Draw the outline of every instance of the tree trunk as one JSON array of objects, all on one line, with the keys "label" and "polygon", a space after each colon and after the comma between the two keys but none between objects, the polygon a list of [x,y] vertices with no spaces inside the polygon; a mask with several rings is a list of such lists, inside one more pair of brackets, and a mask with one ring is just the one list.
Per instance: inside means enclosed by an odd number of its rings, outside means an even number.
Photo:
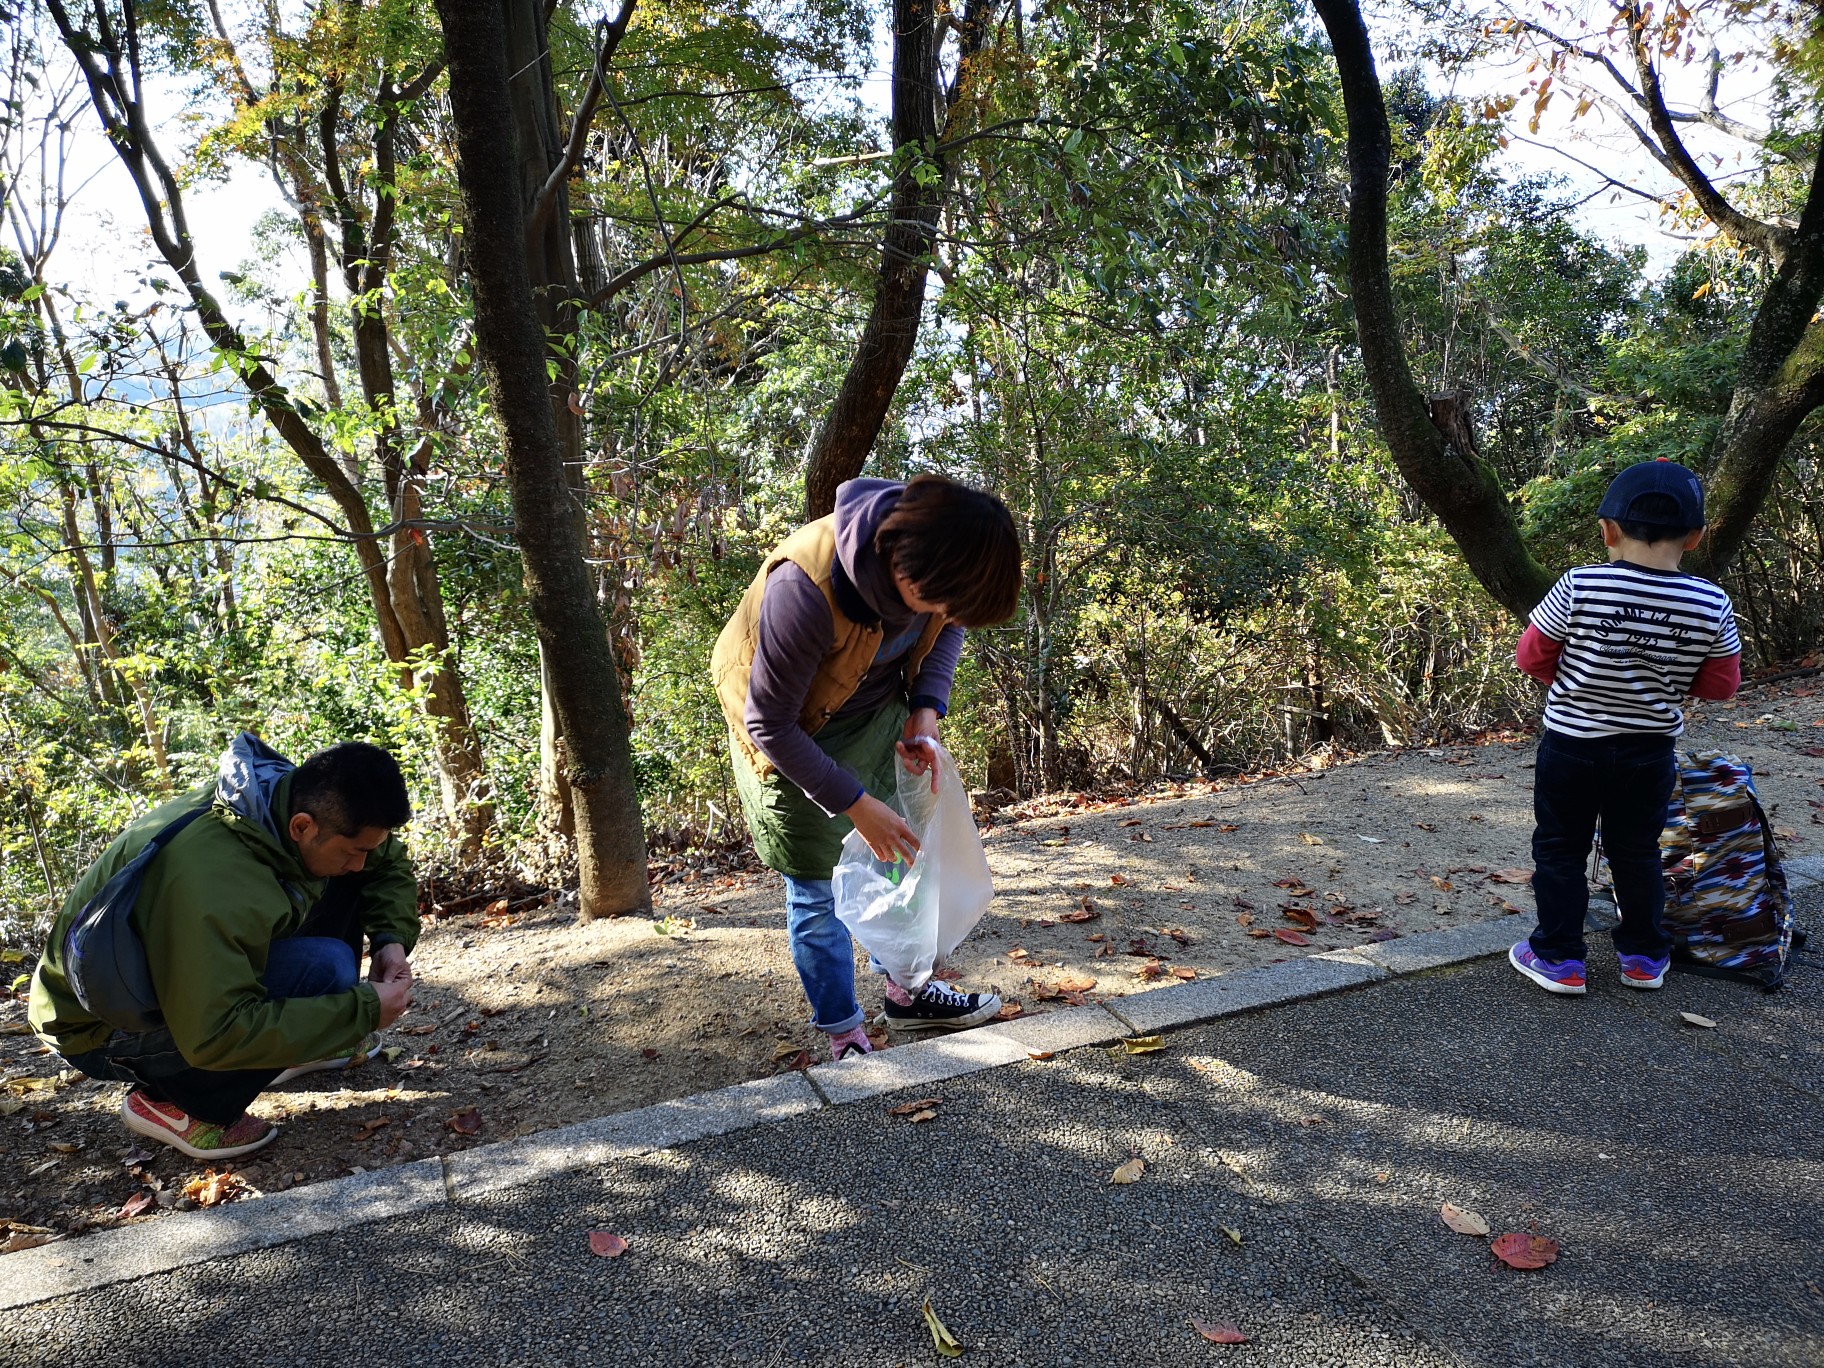
[{"label": "tree trunk", "polygon": [[513,503],[532,616],[550,676],[553,706],[564,735],[576,810],[582,914],[588,917],[649,910],[644,839],[619,683],[586,566],[579,518],[549,397],[546,362],[549,350],[528,273],[524,210],[519,186],[499,169],[517,164],[503,9],[530,0],[437,0],[444,32],[467,238],[465,249],[474,285],[477,350],[504,439],[505,472]]},{"label": "tree trunk", "polygon": [[1465,421],[1448,436],[1434,421],[1426,399],[1412,379],[1396,312],[1387,256],[1387,210],[1391,136],[1379,80],[1367,34],[1356,0],[1313,0],[1329,36],[1339,71],[1347,119],[1350,198],[1347,262],[1359,344],[1384,439],[1403,477],[1456,541],[1472,572],[1496,600],[1523,619],[1550,587],[1553,579],[1525,546],[1507,498],[1492,467],[1476,453]]},{"label": "tree trunk", "polygon": [[836,399],[813,444],[806,470],[806,517],[813,520],[832,512],[837,486],[859,474],[880,431],[915,344],[921,318],[927,277],[947,181],[943,159],[936,152],[941,128],[939,66],[941,35],[935,22],[934,0],[893,0],[894,41],[892,115],[896,176],[872,306]]}]

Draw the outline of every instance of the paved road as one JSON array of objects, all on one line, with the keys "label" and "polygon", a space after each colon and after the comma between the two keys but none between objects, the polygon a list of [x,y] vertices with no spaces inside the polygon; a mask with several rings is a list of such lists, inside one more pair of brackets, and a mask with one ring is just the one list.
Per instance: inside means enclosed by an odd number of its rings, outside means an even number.
[{"label": "paved road", "polygon": [[[927,1297],[968,1350],[964,1364],[1053,1365],[1625,1365],[1629,1368],[1824,1365],[1824,955],[1809,953],[1782,994],[1678,975],[1660,995],[1624,991],[1598,951],[1591,996],[1556,1000],[1525,986],[1500,960],[1482,960],[1171,1034],[1164,1053],[1117,1057],[1092,1049],[997,1068],[920,1090],[943,1101],[923,1125],[886,1114],[900,1096],[823,1109],[745,1131],[10,1312],[0,1319],[0,1361],[21,1365],[499,1365],[588,1363],[883,1365],[937,1363],[918,1308]],[[1499,1231],[1536,1229],[1562,1242],[1561,1259],[1545,1272],[1514,1273],[1437,1219],[1443,1200],[1481,1211]],[[1189,1318],[1236,1323],[1252,1342],[1220,1349],[1196,1338]],[[618,1260],[590,1255],[589,1230],[612,1229],[631,1242]],[[1133,1153],[1148,1165],[1137,1184],[1112,1186],[1109,1174]],[[1715,1018],[1715,1032],[1681,1024],[1681,1008]]]}]

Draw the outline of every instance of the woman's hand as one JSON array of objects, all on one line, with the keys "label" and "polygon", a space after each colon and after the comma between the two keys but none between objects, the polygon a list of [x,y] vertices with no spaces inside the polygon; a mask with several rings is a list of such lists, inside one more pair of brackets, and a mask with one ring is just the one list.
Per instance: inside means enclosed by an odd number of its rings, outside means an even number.
[{"label": "woman's hand", "polygon": [[937,793],[939,780],[933,747],[937,741],[938,716],[934,709],[922,708],[911,713],[902,731],[902,738],[897,744],[897,750],[903,764],[910,773],[917,775],[930,774],[933,794]]},{"label": "woman's hand", "polygon": [[913,863],[920,848],[918,840],[906,821],[883,802],[864,792],[845,813],[877,859],[889,865],[902,859],[909,865]]}]

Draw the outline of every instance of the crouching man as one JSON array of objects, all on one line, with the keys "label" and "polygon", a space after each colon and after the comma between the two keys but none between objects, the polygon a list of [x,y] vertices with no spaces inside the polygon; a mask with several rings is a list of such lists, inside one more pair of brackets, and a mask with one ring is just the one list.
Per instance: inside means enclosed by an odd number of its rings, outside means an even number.
[{"label": "crouching man", "polygon": [[[299,1074],[363,1063],[380,1049],[375,1033],[405,1012],[413,982],[407,958],[419,933],[416,881],[402,842],[391,833],[410,819],[410,800],[397,762],[381,748],[351,741],[319,752],[295,766],[243,731],[223,755],[217,780],[141,816],[113,841],[72,890],[54,924],[31,986],[29,1021],[39,1038],[84,1075],[133,1085],[120,1110],[127,1128],[198,1159],[229,1159],[256,1151],[276,1138],[277,1127],[246,1112],[260,1091]],[[149,861],[130,913],[156,1002],[152,1029],[123,1030],[86,1010],[76,988],[88,975],[66,963],[70,927],[110,879],[173,823],[195,813]],[[358,975],[364,940],[371,956],[367,982]]]}]

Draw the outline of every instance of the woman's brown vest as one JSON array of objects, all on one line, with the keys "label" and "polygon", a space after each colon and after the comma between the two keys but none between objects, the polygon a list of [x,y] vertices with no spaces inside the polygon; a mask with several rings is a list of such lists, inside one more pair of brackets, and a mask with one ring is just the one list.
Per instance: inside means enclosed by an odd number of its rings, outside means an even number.
[{"label": "woman's brown vest", "polygon": [[[808,690],[798,721],[807,733],[814,734],[852,697],[873,663],[884,636],[883,628],[856,625],[838,607],[832,585],[836,543],[834,515],[818,520],[792,534],[769,555],[745,593],[735,613],[719,635],[712,654],[712,678],[732,736],[734,753],[763,781],[776,771],[748,734],[744,719],[751,668],[757,644],[761,604],[768,578],[777,567],[789,561],[799,567],[823,593],[831,613],[834,639]],[[933,613],[906,661],[906,680],[913,679],[946,623],[942,615]]]}]

